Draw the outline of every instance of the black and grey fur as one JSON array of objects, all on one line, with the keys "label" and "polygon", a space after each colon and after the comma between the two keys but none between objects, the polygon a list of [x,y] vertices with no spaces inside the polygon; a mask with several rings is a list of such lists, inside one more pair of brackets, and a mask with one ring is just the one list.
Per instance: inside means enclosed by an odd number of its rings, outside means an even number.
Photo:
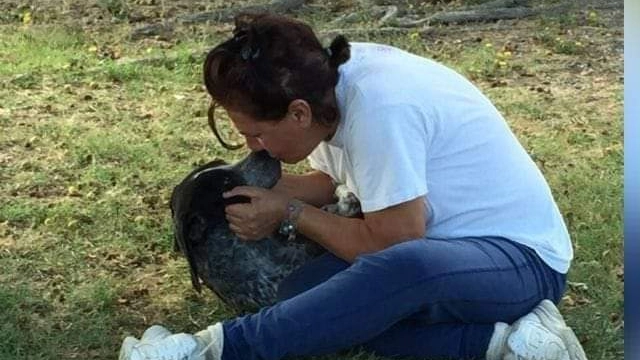
[{"label": "black and grey fur", "polygon": [[[187,258],[190,268],[192,284],[200,292],[202,282],[213,291],[225,303],[240,311],[250,311],[275,303],[278,284],[295,269],[314,256],[318,254],[317,247],[305,245],[305,239],[289,243],[285,237],[277,234],[258,241],[240,241],[229,228],[225,217],[224,208],[227,204],[250,201],[242,196],[223,200],[222,193],[240,185],[246,185],[267,188],[272,188],[281,176],[281,166],[279,162],[268,155],[265,151],[253,153],[237,164],[228,165],[221,161],[213,161],[194,170],[172,191],[171,204],[176,246]],[[328,210],[358,216],[359,212],[359,204],[354,196],[345,193],[349,199],[342,198],[342,205]]]}]

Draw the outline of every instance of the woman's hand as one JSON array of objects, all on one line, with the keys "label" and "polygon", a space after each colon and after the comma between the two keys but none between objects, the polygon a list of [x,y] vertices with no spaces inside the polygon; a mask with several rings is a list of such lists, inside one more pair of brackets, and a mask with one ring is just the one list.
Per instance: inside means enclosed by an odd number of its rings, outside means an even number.
[{"label": "woman's hand", "polygon": [[226,206],[225,210],[226,214],[226,218],[229,223],[230,229],[242,240],[258,240],[270,235],[276,231],[285,217],[289,197],[282,193],[267,189],[247,186],[239,186],[223,194],[224,199],[235,196],[245,196],[251,199],[251,203],[239,203]]}]

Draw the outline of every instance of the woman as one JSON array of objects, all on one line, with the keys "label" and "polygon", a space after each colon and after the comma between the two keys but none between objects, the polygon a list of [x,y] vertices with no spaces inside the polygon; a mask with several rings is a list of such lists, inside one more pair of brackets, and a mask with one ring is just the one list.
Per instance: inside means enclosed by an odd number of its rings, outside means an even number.
[{"label": "woman", "polygon": [[[232,230],[243,240],[254,241],[280,229],[300,233],[327,249],[328,253],[307,263],[279,286],[280,302],[253,314],[215,324],[194,335],[174,334],[159,326],[150,327],[140,340],[130,337],[123,342],[120,359],[279,359],[289,356],[326,354],[357,345],[384,356],[508,359],[587,359],[580,344],[553,304],[561,299],[572,254],[569,235],[546,181],[489,100],[461,75],[437,63],[385,45],[349,42],[339,36],[325,50],[307,25],[279,16],[262,14],[237,17],[234,36],[209,52],[204,67],[205,84],[215,103],[224,108],[252,151],[264,149],[287,164],[309,159],[313,171],[304,175],[285,175],[273,190],[238,186],[224,196],[249,196],[252,203],[227,206],[226,215]],[[363,219],[341,218],[318,209],[331,201],[336,182],[344,184],[361,200]]]}]

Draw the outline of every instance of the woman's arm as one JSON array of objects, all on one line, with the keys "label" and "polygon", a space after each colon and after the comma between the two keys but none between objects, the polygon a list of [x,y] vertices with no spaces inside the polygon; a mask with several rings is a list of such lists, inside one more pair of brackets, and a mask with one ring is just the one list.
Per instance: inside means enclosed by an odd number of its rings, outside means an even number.
[{"label": "woman's arm", "polygon": [[352,263],[358,255],[375,252],[404,241],[424,237],[426,230],[426,222],[427,214],[423,196],[410,201],[378,211],[364,214],[364,219],[346,218],[331,214],[311,206],[304,206],[297,220],[297,227],[298,231],[321,245],[337,256]]},{"label": "woman's arm", "polygon": [[259,240],[276,230],[286,216],[288,203],[292,196],[306,202],[297,218],[297,231],[321,245],[337,256],[352,263],[358,255],[379,251],[400,242],[423,237],[426,231],[427,210],[422,196],[406,202],[381,210],[364,214],[364,218],[347,218],[332,214],[320,209],[313,205],[329,202],[329,194],[333,194],[333,185],[326,175],[317,173],[309,175],[288,175],[272,190],[241,185],[222,195],[228,197],[239,195],[250,197],[252,202],[227,205],[226,216],[232,231],[242,240]]},{"label": "woman's arm", "polygon": [[330,176],[317,170],[301,175],[284,174],[272,190],[300,200],[316,207],[320,207],[327,204],[332,203],[334,199],[335,186]]}]

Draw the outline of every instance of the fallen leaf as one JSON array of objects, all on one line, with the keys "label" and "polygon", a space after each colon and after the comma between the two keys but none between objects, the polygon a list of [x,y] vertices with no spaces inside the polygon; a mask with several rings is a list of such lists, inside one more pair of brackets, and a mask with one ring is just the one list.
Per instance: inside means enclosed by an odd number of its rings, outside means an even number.
[{"label": "fallen leaf", "polygon": [[586,283],[578,282],[567,281],[567,285],[572,288],[572,289],[585,291],[588,290],[588,287]]}]

